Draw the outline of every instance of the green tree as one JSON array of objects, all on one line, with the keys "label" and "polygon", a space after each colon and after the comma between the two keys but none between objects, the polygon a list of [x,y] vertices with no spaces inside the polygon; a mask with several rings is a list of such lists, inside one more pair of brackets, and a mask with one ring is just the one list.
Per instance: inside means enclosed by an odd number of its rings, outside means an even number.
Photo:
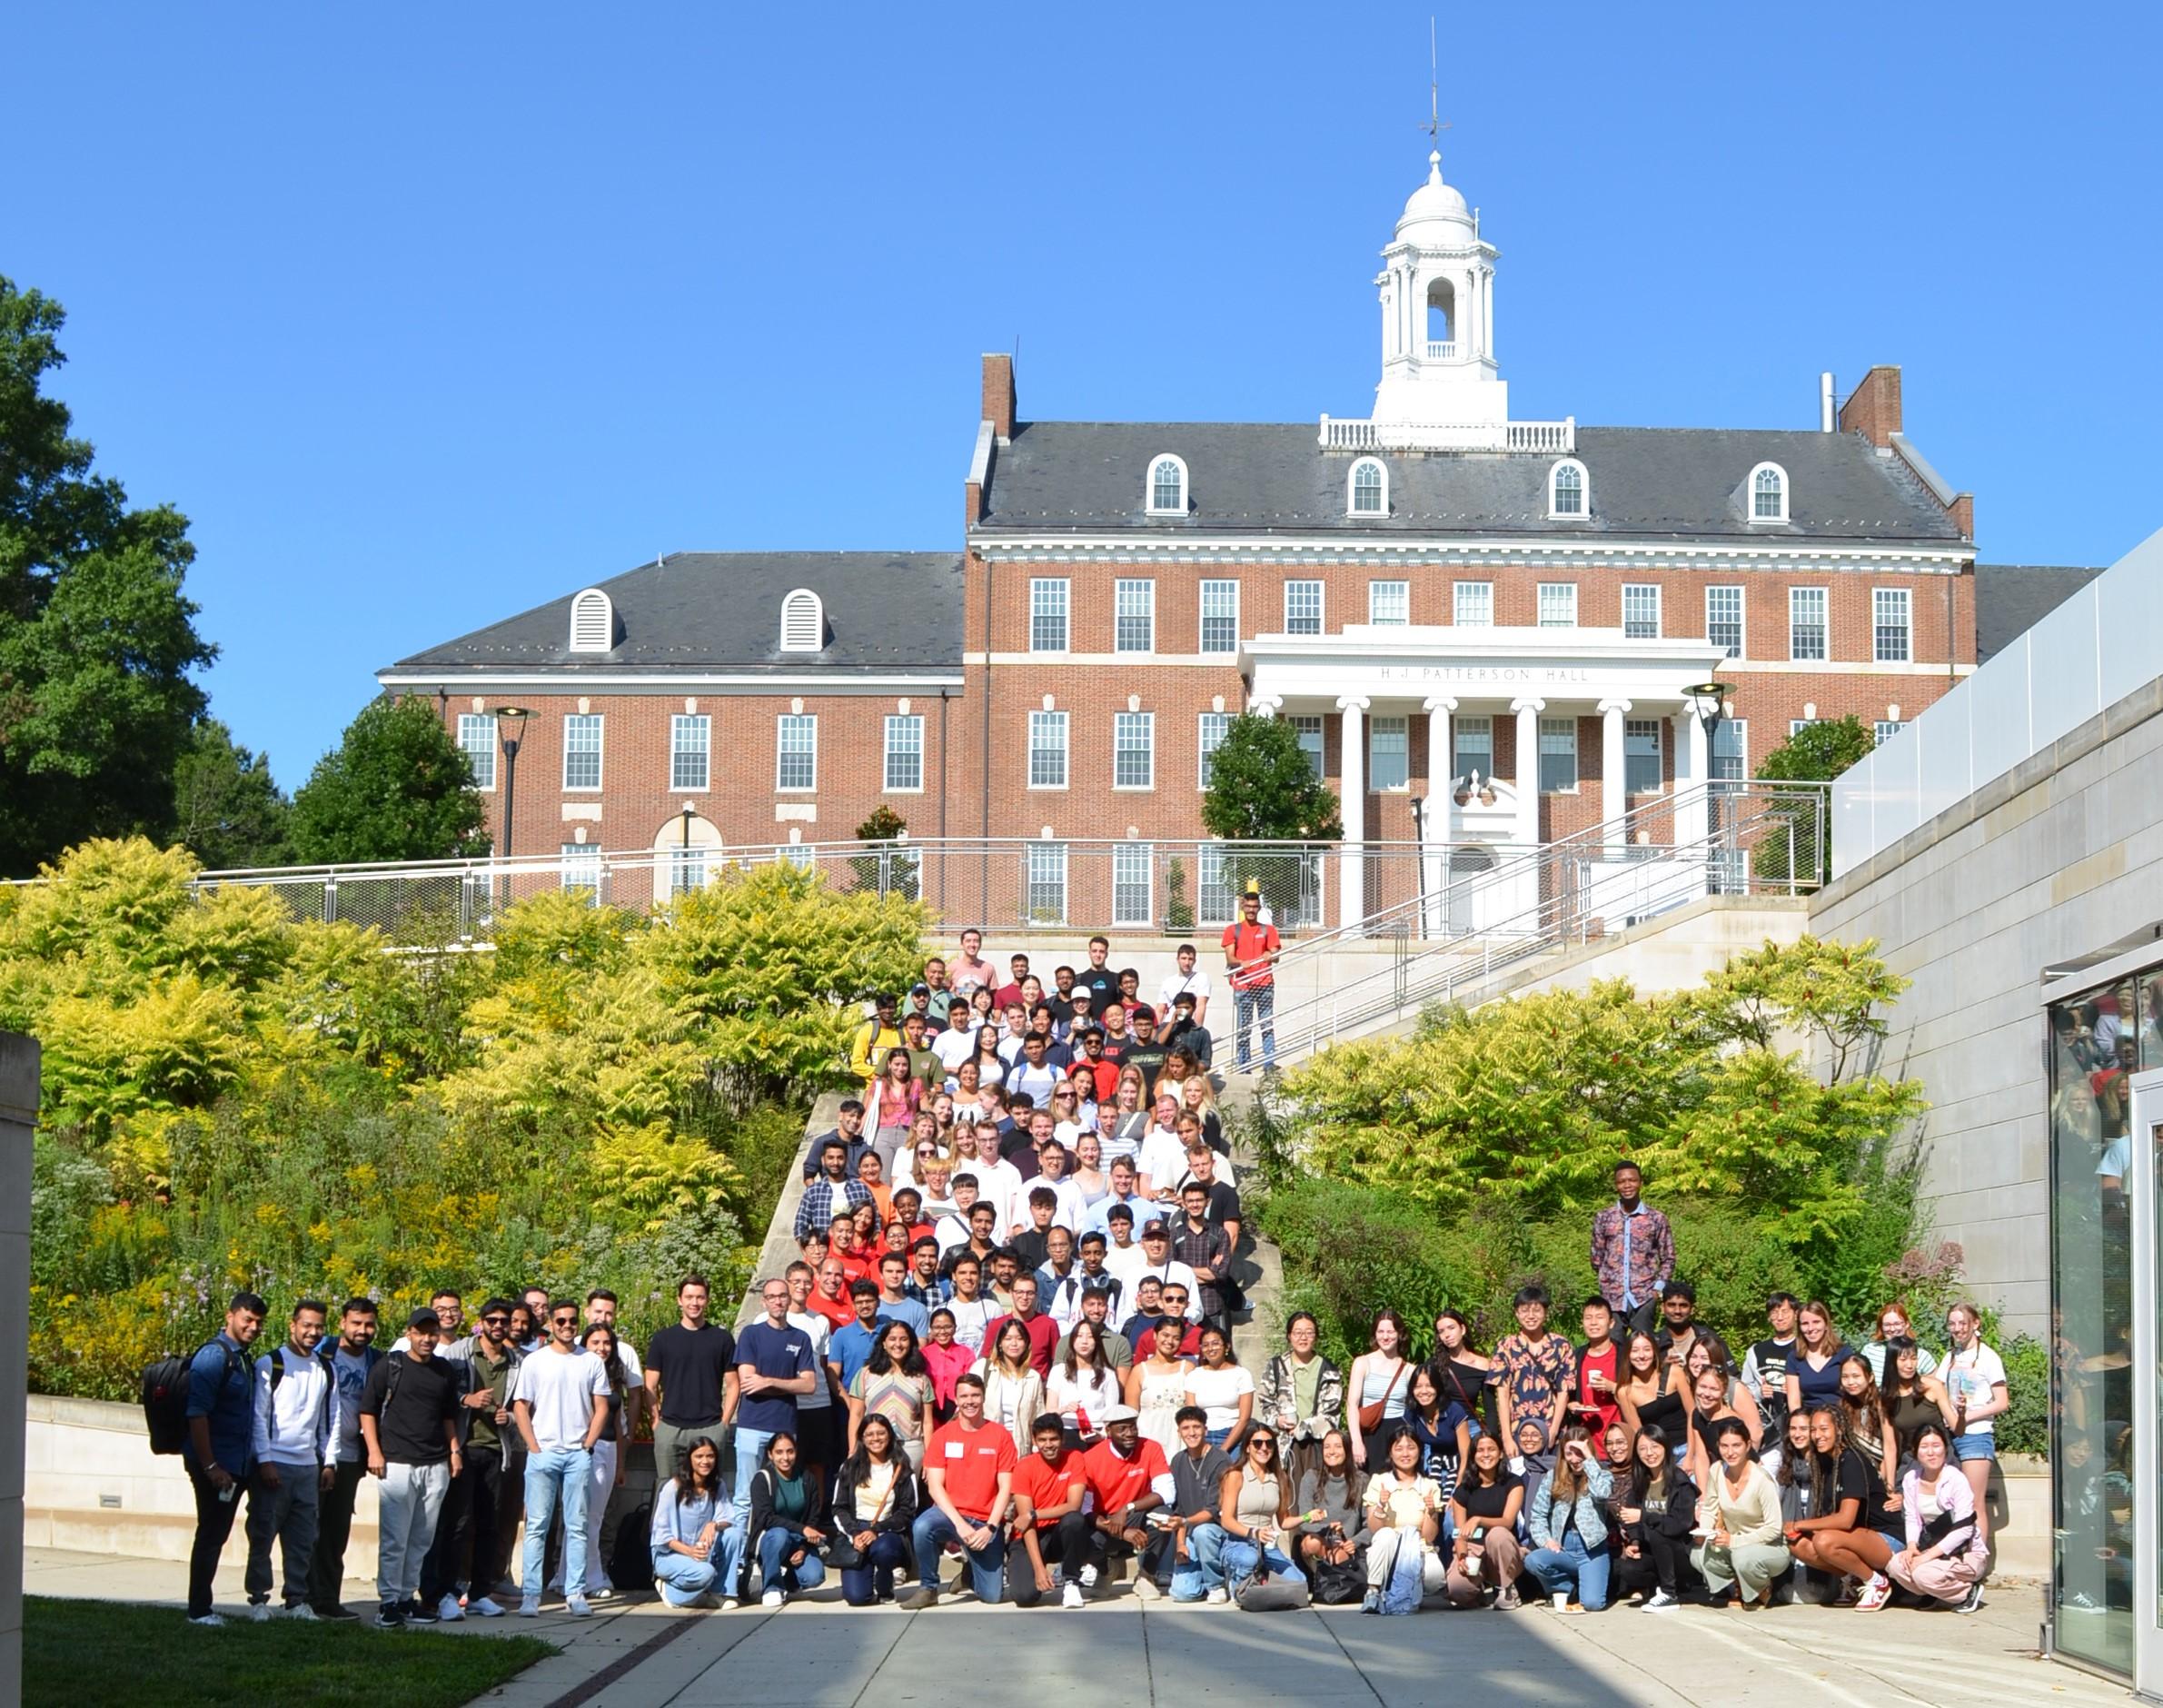
[{"label": "green tree", "polygon": [[[1248,713],[1234,720],[1211,760],[1210,780],[1202,803],[1203,823],[1211,835],[1231,841],[1332,841],[1344,835],[1337,796],[1320,779],[1299,743],[1296,730],[1285,720]],[[1221,881],[1235,891],[1257,885],[1277,920],[1288,923],[1296,918],[1308,879],[1306,857],[1273,853],[1243,855],[1227,851]]]},{"label": "green tree", "polygon": [[289,859],[290,801],[273,779],[266,754],[256,754],[235,743],[226,724],[207,717],[197,723],[189,747],[182,753],[174,777],[175,839],[212,870],[278,865]]},{"label": "green tree", "polygon": [[425,700],[384,697],[371,701],[347,728],[337,749],[323,758],[293,799],[291,817],[293,856],[309,863],[430,859],[483,854],[490,845],[483,802],[475,789],[471,764]]},{"label": "green tree", "polygon": [[44,376],[64,362],[56,339],[65,315],[59,304],[0,275],[0,874],[20,876],[88,837],[142,832],[162,837],[172,825],[175,769],[205,700],[187,673],[216,656],[192,625],[198,608],[183,594],[184,575],[193,556],[184,516],[170,506],[132,509],[118,481],[92,473],[93,445],[70,434],[70,411],[43,390]]},{"label": "green tree", "polygon": [[[1830,782],[1870,754],[1876,745],[1873,732],[1852,714],[1842,718],[1808,722],[1767,754],[1756,774],[1761,780],[1800,783]],[[1758,838],[1752,863],[1760,880],[1780,882],[1789,879],[1791,863],[1797,878],[1820,883],[1830,881],[1831,868],[1830,799],[1819,802],[1817,791],[1799,791],[1793,803],[1775,805],[1773,814],[1793,826],[1785,835],[1776,829]]]}]

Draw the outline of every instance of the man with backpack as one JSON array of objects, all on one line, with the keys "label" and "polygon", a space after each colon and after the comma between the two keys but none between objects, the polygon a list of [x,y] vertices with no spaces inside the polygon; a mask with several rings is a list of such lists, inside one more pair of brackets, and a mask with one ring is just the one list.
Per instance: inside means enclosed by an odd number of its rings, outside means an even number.
[{"label": "man with backpack", "polygon": [[258,1295],[243,1291],[231,1296],[223,1330],[193,1355],[187,1370],[185,1407],[187,1435],[183,1455],[195,1495],[196,1526],[190,1558],[187,1614],[190,1624],[215,1627],[225,1623],[213,1608],[212,1581],[233,1527],[240,1489],[247,1480],[253,1460],[253,1375],[244,1352],[260,1332],[268,1307]]},{"label": "man with backpack", "polygon": [[433,1310],[422,1308],[409,1316],[406,1353],[388,1355],[369,1376],[360,1405],[360,1420],[370,1474],[379,1478],[378,1627],[388,1629],[436,1623],[436,1608],[421,1604],[417,1593],[445,1493],[463,1465],[458,1417],[461,1384],[448,1364],[434,1356],[440,1323]]},{"label": "man with backpack", "polygon": [[385,1355],[374,1344],[378,1327],[378,1307],[366,1297],[354,1297],[342,1305],[338,1336],[328,1355],[329,1371],[337,1389],[334,1409],[336,1434],[332,1445],[329,1470],[319,1502],[318,1528],[309,1571],[309,1601],[318,1619],[343,1622],[360,1617],[342,1604],[345,1553],[361,1479],[367,1469],[360,1426],[360,1403],[368,1377]]},{"label": "man with backpack", "polygon": [[284,1570],[283,1603],[289,1617],[313,1620],[308,1592],[309,1574],[318,1530],[319,1495],[336,1475],[329,1455],[335,1435],[336,1384],[325,1355],[319,1350],[326,1324],[327,1306],[311,1298],[296,1305],[291,1314],[287,1342],[254,1361],[253,1450],[255,1462],[246,1525],[248,1550],[245,1582],[251,1618],[259,1624],[270,1619],[273,1539],[281,1544]]}]

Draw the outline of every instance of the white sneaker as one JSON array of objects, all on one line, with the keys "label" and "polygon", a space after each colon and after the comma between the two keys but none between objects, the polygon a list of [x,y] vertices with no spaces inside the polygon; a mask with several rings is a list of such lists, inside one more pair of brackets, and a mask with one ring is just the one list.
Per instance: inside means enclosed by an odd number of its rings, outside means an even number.
[{"label": "white sneaker", "polygon": [[438,1623],[453,1623],[462,1621],[465,1617],[465,1610],[454,1594],[447,1594],[442,1599],[438,1607]]},{"label": "white sneaker", "polygon": [[606,1601],[613,1598],[616,1593],[612,1584],[605,1582],[596,1586],[589,1586],[588,1598],[595,1602]]},{"label": "white sneaker", "polygon": [[1228,1590],[1221,1584],[1208,1589],[1204,1598],[1206,1604],[1223,1604],[1229,1601]]},{"label": "white sneaker", "polygon": [[272,1615],[271,1610],[267,1603],[250,1603],[249,1607],[249,1616],[252,1623],[263,1624],[270,1622]]},{"label": "white sneaker", "polygon": [[736,1596],[727,1596],[720,1602],[720,1609],[724,1612],[731,1612],[739,1610],[741,1604]]},{"label": "white sneaker", "polygon": [[538,1596],[523,1596],[521,1601],[519,1611],[521,1616],[530,1618],[538,1617],[540,1611],[540,1602]]},{"label": "white sneaker", "polygon": [[1062,1607],[1069,1609],[1079,1609],[1085,1605],[1084,1596],[1081,1585],[1077,1583],[1067,1583],[1062,1593]]},{"label": "white sneaker", "polygon": [[785,1598],[783,1592],[778,1589],[768,1589],[761,1596],[761,1607],[771,1610],[779,1607],[783,1604]]},{"label": "white sneaker", "polygon": [[289,1604],[283,1611],[285,1618],[304,1622],[317,1622],[318,1616],[309,1604],[303,1602]]},{"label": "white sneaker", "polygon": [[567,1597],[566,1609],[571,1617],[590,1617],[592,1610],[586,1597],[582,1595]]},{"label": "white sneaker", "polygon": [[466,1611],[477,1616],[484,1618],[501,1617],[506,1610],[491,1597],[482,1596],[471,1603]]},{"label": "white sneaker", "polygon": [[1135,1586],[1136,1599],[1146,1602],[1155,1602],[1162,1599],[1163,1592],[1159,1585],[1144,1571],[1136,1576]]},{"label": "white sneaker", "polygon": [[1670,1595],[1663,1590],[1657,1590],[1642,1604],[1645,1611],[1662,1611],[1672,1608],[1680,1604],[1679,1598]]},{"label": "white sneaker", "polygon": [[1099,1576],[1098,1568],[1094,1564],[1086,1564],[1080,1569],[1079,1579],[1081,1587],[1086,1590],[1092,1590],[1096,1586]]},{"label": "white sneaker", "polygon": [[223,1628],[226,1623],[223,1615],[213,1612],[203,1615],[189,1617],[188,1622],[191,1625],[213,1628]]}]

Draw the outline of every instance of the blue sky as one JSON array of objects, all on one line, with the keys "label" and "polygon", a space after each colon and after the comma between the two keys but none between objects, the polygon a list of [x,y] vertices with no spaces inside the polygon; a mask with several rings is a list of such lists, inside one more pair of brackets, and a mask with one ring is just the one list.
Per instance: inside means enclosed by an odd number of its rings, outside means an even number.
[{"label": "blue sky", "polygon": [[[43,6],[10,25],[10,116],[36,154],[0,191],[0,271],[61,299],[70,313],[59,392],[134,499],[174,501],[192,517],[213,709],[295,785],[398,657],[675,549],[955,548],[977,409],[977,353],[1018,345],[1024,418],[1302,420],[1366,412],[1377,373],[1376,253],[1424,170],[1428,6],[422,8]],[[1441,18],[1444,163],[1501,249],[1494,326],[1514,415],[1609,424],[1812,426],[1818,372],[1902,363],[1910,435],[1956,487],[1973,490],[1987,560],[2106,563],[2160,523],[2153,72],[2163,35],[2156,6],[1814,7],[1748,26],[1743,8],[1480,7]]]}]

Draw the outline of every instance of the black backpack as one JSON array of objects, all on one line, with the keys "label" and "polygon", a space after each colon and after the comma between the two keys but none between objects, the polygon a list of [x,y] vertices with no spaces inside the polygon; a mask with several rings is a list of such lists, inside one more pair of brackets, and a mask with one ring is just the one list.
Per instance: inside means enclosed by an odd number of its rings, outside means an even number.
[{"label": "black backpack", "polygon": [[609,1581],[620,1592],[642,1593],[652,1586],[654,1574],[650,1538],[653,1518],[653,1504],[650,1499],[623,1516],[619,1525],[615,1544],[609,1564]]},{"label": "black backpack", "polygon": [[[170,1455],[182,1454],[189,1439],[187,1411],[190,1375],[193,1363],[203,1351],[220,1342],[216,1338],[204,1342],[187,1356],[169,1355],[144,1369],[140,1394],[153,1455]],[[240,1354],[229,1346],[225,1349],[228,1375],[236,1362],[243,1362]]]}]

